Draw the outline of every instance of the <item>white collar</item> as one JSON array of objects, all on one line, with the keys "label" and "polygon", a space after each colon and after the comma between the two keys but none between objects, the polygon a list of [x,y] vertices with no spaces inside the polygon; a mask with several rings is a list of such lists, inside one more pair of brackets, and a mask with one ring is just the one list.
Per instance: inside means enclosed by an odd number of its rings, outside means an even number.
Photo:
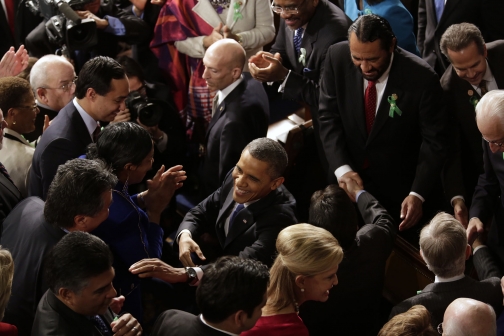
[{"label": "white collar", "polygon": [[93,119],[79,104],[77,100],[77,98],[73,98],[73,103],[82,118],[91,137],[92,138],[95,130],[98,125],[96,120]]},{"label": "white collar", "polygon": [[444,278],[436,276],[435,277],[435,283],[453,282],[461,279],[465,277],[464,273],[456,276],[448,278]]},{"label": "white collar", "polygon": [[238,79],[223,89],[218,91],[218,105],[220,105],[225,98],[243,81],[243,75],[241,75]]},{"label": "white collar", "polygon": [[30,143],[20,134],[17,132],[13,130],[8,128],[4,128],[4,134],[9,134],[16,137],[17,138],[21,141],[22,141],[22,143],[27,145],[31,147]]},{"label": "white collar", "polygon": [[200,319],[202,322],[202,323],[211,328],[218,331],[228,335],[235,336],[240,336],[237,334],[231,333],[214,327],[208,324],[204,319],[202,314],[200,314]]}]

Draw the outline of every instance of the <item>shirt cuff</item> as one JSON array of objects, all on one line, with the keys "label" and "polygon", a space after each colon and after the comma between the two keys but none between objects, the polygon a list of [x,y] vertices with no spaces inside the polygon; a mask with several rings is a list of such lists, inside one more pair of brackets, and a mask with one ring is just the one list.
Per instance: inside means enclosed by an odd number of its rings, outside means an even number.
[{"label": "shirt cuff", "polygon": [[358,200],[361,194],[367,191],[363,190],[359,190],[361,191],[357,192],[356,198],[356,202],[358,202]]},{"label": "shirt cuff", "polygon": [[353,170],[352,169],[349,165],[343,165],[336,169],[334,173],[339,183],[339,179],[345,174]]},{"label": "shirt cuff", "polygon": [[282,83],[279,87],[278,91],[279,93],[283,93],[284,91],[285,86],[291,72],[291,70],[289,70],[288,74],[285,78]]},{"label": "shirt cuff", "polygon": [[203,270],[199,267],[193,267],[194,271],[195,270],[197,278],[197,282],[196,282],[190,286],[198,286],[204,275],[204,274]]},{"label": "shirt cuff", "polygon": [[192,239],[192,235],[190,231],[186,229],[185,229],[183,230],[182,230],[176,238],[175,240],[177,243],[178,245],[179,240],[181,235],[186,232],[189,233],[189,234]]},{"label": "shirt cuff", "polygon": [[473,256],[479,249],[483,248],[487,248],[487,246],[485,245],[479,245],[478,247],[474,248],[473,252]]},{"label": "shirt cuff", "polygon": [[126,29],[124,25],[120,20],[120,19],[107,15],[103,17],[108,21],[109,25],[104,29],[105,32],[110,33],[117,36],[125,36],[126,34]]},{"label": "shirt cuff", "polygon": [[418,198],[423,202],[421,203],[425,202],[425,200],[422,196],[415,192],[412,191],[408,194],[411,195],[416,196]]},{"label": "shirt cuff", "polygon": [[453,203],[455,199],[462,199],[465,203],[465,200],[463,196],[461,195],[457,195],[453,197],[450,201],[450,203],[452,207],[454,206]]}]

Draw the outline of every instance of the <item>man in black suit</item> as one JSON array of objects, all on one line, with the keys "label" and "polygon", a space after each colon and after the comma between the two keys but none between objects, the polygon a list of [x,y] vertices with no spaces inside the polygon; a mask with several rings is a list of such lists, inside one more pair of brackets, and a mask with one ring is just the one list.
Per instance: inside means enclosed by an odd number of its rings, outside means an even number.
[{"label": "man in black suit", "polygon": [[[337,274],[339,283],[331,289],[329,298],[325,303],[312,301],[304,303],[301,307],[300,315],[312,335],[326,335],[328,330],[337,330],[340,335],[376,335],[381,327],[379,319],[380,313],[380,307],[386,262],[392,250],[397,230],[393,219],[374,197],[369,193],[363,190],[352,179],[342,186],[344,190],[334,184],[314,193],[311,200],[309,215],[309,223],[327,229],[337,239],[344,251],[345,257],[339,266]],[[359,229],[357,215],[352,201],[356,202],[361,216],[366,224]],[[366,323],[362,323],[362,316],[368,317]]]},{"label": "man in black suit", "polygon": [[103,165],[93,161],[80,159],[74,159],[59,167],[58,171],[50,187],[45,204],[38,197],[30,197],[22,201],[5,220],[1,245],[12,253],[16,268],[13,279],[12,296],[6,308],[4,321],[18,326],[20,336],[30,335],[32,325],[37,304],[47,288],[47,284],[43,280],[43,259],[51,249],[67,232],[78,231],[85,231],[90,232],[108,217],[108,209],[112,200],[111,191],[117,180],[113,173],[105,169]]},{"label": "man in black suit", "polygon": [[112,121],[118,112],[125,109],[124,102],[129,92],[129,85],[128,80],[120,64],[110,58],[101,56],[90,60],[84,66],[76,83],[75,98],[62,109],[45,132],[38,144],[34,154],[30,176],[29,191],[29,196],[39,196],[42,200],[46,198],[48,188],[56,172],[58,166],[69,160],[84,154],[88,145],[94,141],[100,129],[98,121]]},{"label": "man in black suit", "polygon": [[441,54],[440,43],[441,37],[448,27],[453,24],[465,22],[472,23],[478,26],[487,42],[491,42],[500,39],[504,39],[504,28],[501,22],[504,12],[504,3],[500,0],[485,0],[481,1],[465,0],[420,0],[418,8],[418,22],[417,45],[423,59],[437,72],[439,76],[442,76],[449,64],[445,57]]},{"label": "man in black suit", "polygon": [[447,162],[443,174],[445,189],[448,199],[454,204],[455,216],[466,227],[468,221],[466,203],[470,206],[471,199],[479,176],[483,171],[483,150],[481,144],[481,134],[478,130],[474,116],[476,104],[486,92],[504,87],[504,67],[501,61],[504,56],[504,40],[496,41],[486,44],[480,31],[477,27],[469,23],[451,25],[441,37],[441,50],[451,63],[446,70],[441,80],[441,84],[446,93],[447,105],[452,121],[453,135],[452,135],[454,150],[449,151]]},{"label": "man in black suit", "polygon": [[[33,14],[27,6],[25,0],[3,0],[0,9],[0,36],[2,37],[0,40],[0,55],[2,55],[9,50],[10,47],[15,47],[16,49],[22,45],[26,37],[43,19],[38,15]],[[13,17],[11,18],[7,11],[12,7],[12,13]],[[6,5],[9,1],[10,5]],[[4,3],[6,7],[3,6]]]},{"label": "man in black suit", "polygon": [[60,240],[49,253],[45,265],[45,276],[49,288],[42,297],[38,305],[33,326],[32,336],[59,335],[99,336],[116,335],[142,335],[142,330],[140,324],[131,314],[127,313],[117,316],[109,307],[112,303],[117,293],[112,284],[115,273],[112,265],[113,257],[107,244],[97,237],[84,232],[71,232]]},{"label": "man in black suit", "polygon": [[30,142],[35,141],[42,135],[46,116],[51,120],[55,118],[58,112],[66,106],[74,97],[76,76],[73,65],[64,57],[53,55],[46,55],[38,60],[33,66],[30,72],[30,84],[35,95],[36,101],[40,111],[36,118],[35,124],[36,130],[23,136]]},{"label": "man in black suit", "polygon": [[269,107],[268,98],[262,84],[250,78],[249,74],[241,74],[246,61],[245,51],[237,41],[230,39],[224,39],[214,43],[206,51],[203,60],[205,67],[203,77],[211,91],[217,91],[212,112],[212,118],[206,132],[202,170],[202,180],[204,187],[203,197],[206,197],[219,188],[227,174],[239,159],[243,148],[252,140],[266,136],[269,122]]},{"label": "man in black suit", "polygon": [[[485,227],[489,227],[487,246],[480,248],[490,249],[489,254],[495,258],[492,268],[498,267],[499,275],[503,275],[504,265],[504,228],[502,224],[504,219],[504,162],[503,158],[504,126],[502,119],[504,115],[504,90],[494,90],[489,92],[481,99],[476,107],[476,123],[482,136],[484,172],[479,177],[472,200],[472,204],[469,213],[470,220],[467,230],[468,239],[471,244],[485,233]],[[476,268],[480,266],[485,268],[491,267],[475,263]],[[477,272],[483,274],[489,271],[484,269]],[[475,250],[475,255],[484,252]]]},{"label": "man in black suit", "polygon": [[351,21],[342,10],[327,0],[274,0],[272,6],[273,11],[280,15],[280,25],[277,36],[270,52],[259,52],[249,60],[250,72],[254,78],[263,82],[282,82],[278,91],[283,93],[282,98],[308,104],[316,134],[317,150],[325,170],[327,170],[327,162],[324,157],[322,146],[318,137],[319,131],[318,113],[319,99],[319,80],[324,71],[324,62],[328,48],[335,43],[346,40],[347,36],[347,30],[350,25]]},{"label": "man in black suit", "polygon": [[227,256],[220,258],[206,269],[206,275],[201,281],[196,292],[196,299],[201,315],[197,316],[178,310],[169,310],[159,316],[151,334],[153,336],[171,335],[176,336],[197,335],[222,336],[232,334],[238,334],[252,328],[261,315],[261,310],[266,302],[266,291],[269,280],[268,268],[263,264],[257,261],[235,257]]},{"label": "man in black suit", "polygon": [[[443,93],[437,76],[425,62],[396,46],[396,39],[388,22],[373,14],[360,16],[349,29],[349,42],[341,42],[329,48],[325,64],[325,71],[321,81],[320,103],[319,108],[321,137],[330,168],[341,183],[351,178],[377,198],[397,222],[401,231],[414,225],[422,218],[423,209],[435,211],[439,209],[436,199],[437,193],[432,192],[440,175],[446,155],[446,136],[447,118],[442,97]],[[425,199],[430,206],[422,206]]]},{"label": "man in black suit", "polygon": [[462,224],[449,214],[440,212],[422,230],[420,236],[420,253],[429,268],[435,275],[435,282],[426,286],[419,294],[404,301],[393,308],[389,318],[406,311],[414,305],[423,305],[431,314],[431,323],[434,328],[442,321],[445,310],[451,302],[458,298],[470,298],[484,302],[492,306],[498,316],[502,310],[503,295],[499,278],[495,277],[479,281],[464,275],[466,260],[471,256],[471,246],[467,244],[466,232]]}]

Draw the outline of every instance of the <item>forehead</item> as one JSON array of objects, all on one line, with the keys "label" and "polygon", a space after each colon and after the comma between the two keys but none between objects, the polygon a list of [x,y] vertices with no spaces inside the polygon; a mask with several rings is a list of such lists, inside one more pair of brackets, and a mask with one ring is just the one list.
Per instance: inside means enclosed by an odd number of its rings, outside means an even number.
[{"label": "forehead", "polygon": [[469,45],[462,49],[458,51],[454,51],[450,49],[448,49],[448,54],[453,63],[461,62],[465,62],[476,61],[482,57],[483,56],[480,52],[475,42],[471,42]]},{"label": "forehead", "polygon": [[349,40],[350,52],[354,55],[362,56],[366,57],[379,55],[386,52],[382,47],[380,38],[372,42],[360,42],[355,33],[356,32],[352,32]]},{"label": "forehead", "polygon": [[273,3],[274,6],[289,7],[295,7],[300,4],[303,0],[274,0]]},{"label": "forehead", "polygon": [[48,65],[46,69],[48,77],[51,80],[62,81],[73,80],[73,78],[75,74],[72,65],[66,62],[53,62]]},{"label": "forehead", "polygon": [[106,96],[111,98],[126,97],[129,93],[129,83],[127,77],[123,77],[125,78],[117,79],[112,79],[111,81],[110,90],[106,95]]},{"label": "forehead", "polygon": [[267,162],[259,160],[255,158],[250,154],[248,150],[243,152],[237,165],[240,167],[245,174],[253,175],[257,177],[261,176],[268,175],[270,166]]}]

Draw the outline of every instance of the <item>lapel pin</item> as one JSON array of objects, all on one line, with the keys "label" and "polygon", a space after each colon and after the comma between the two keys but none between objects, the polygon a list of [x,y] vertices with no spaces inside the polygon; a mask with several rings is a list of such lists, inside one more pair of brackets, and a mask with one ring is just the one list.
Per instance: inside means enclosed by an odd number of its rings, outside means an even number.
[{"label": "lapel pin", "polygon": [[243,221],[244,223],[248,223],[247,222],[244,218]]},{"label": "lapel pin", "polygon": [[221,106],[220,109],[221,113],[223,110],[223,106]]}]

